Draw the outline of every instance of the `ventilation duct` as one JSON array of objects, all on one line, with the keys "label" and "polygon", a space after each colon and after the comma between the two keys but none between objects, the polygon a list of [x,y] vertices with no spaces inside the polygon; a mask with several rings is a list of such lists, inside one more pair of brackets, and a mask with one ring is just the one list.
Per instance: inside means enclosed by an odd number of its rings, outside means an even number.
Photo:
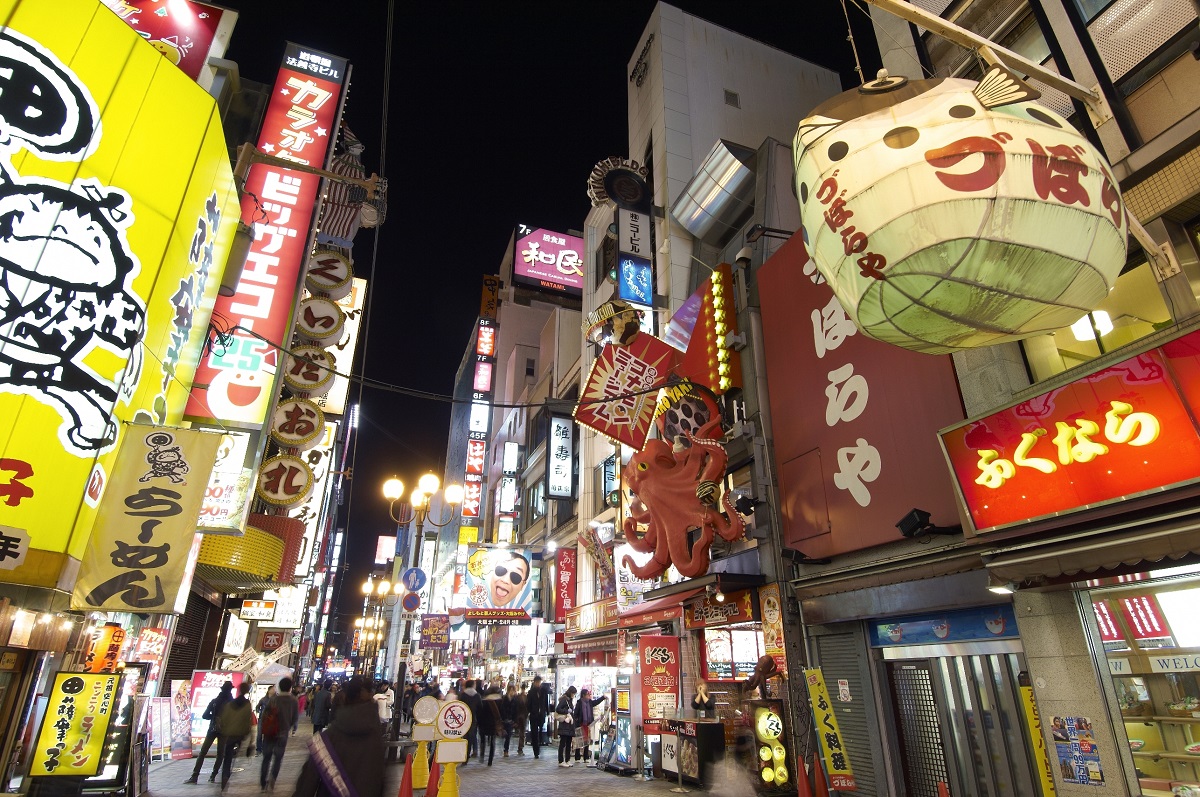
[{"label": "ventilation duct", "polygon": [[697,238],[706,243],[719,246],[726,242],[742,225],[752,212],[755,188],[754,151],[726,140],[719,140],[671,208],[673,217]]}]

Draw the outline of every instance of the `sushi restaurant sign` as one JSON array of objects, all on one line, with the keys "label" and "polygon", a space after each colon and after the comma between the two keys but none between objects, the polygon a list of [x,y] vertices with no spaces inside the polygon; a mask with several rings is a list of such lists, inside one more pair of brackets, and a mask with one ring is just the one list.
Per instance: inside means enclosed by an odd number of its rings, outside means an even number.
[{"label": "sushi restaurant sign", "polygon": [[1200,332],[1193,332],[1066,385],[987,416],[963,423],[940,434],[942,445],[976,530],[983,532],[1057,514],[1066,514],[1200,480],[1200,430],[1195,419],[1200,408]]}]

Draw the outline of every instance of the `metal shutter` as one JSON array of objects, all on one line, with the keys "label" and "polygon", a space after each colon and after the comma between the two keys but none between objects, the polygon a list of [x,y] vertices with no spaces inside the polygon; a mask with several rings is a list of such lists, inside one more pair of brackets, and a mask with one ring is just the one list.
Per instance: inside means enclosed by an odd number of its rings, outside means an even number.
[{"label": "metal shutter", "polygon": [[[885,763],[882,756],[882,741],[878,732],[879,724],[870,674],[869,653],[864,640],[856,627],[844,632],[814,637],[816,655],[832,699],[832,704],[858,787],[856,794],[862,797],[872,797],[880,793],[876,774],[884,771]],[[837,700],[839,680],[848,680],[851,702]]]},{"label": "metal shutter", "polygon": [[190,592],[185,613],[176,618],[174,637],[171,641],[170,654],[167,661],[160,684],[160,694],[170,695],[170,680],[191,680],[193,670],[196,669],[197,659],[210,614],[216,608],[194,592]]}]

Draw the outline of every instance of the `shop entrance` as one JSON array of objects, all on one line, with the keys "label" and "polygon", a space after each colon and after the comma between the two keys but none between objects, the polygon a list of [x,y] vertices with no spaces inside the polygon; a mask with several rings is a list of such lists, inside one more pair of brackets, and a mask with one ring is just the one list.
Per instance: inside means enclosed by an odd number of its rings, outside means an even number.
[{"label": "shop entrance", "polygon": [[900,658],[909,652],[897,647],[885,651],[887,680],[899,739],[900,765],[909,797],[1036,797],[1029,739],[1022,706],[1018,675],[1025,666],[1020,652],[969,651],[963,648],[995,648],[986,643],[924,647],[925,658]]}]

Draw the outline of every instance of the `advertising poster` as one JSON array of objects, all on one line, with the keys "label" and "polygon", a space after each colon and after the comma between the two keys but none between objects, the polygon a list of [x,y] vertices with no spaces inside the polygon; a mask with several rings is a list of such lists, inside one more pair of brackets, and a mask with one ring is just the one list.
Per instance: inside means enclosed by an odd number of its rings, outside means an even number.
[{"label": "advertising poster", "polygon": [[149,703],[150,737],[152,757],[156,760],[168,757],[171,749],[172,735],[171,698],[163,697],[152,697],[147,699]]},{"label": "advertising poster", "polygon": [[191,742],[193,747],[201,745],[208,732],[209,720],[203,719],[203,715],[210,701],[217,696],[223,683],[227,681],[232,682],[235,696],[237,688],[245,677],[245,673],[229,671],[199,671],[194,671],[191,684]]},{"label": "advertising poster", "polygon": [[126,422],[177,425],[206,338],[206,332],[238,216],[238,198],[218,109],[213,98],[133,30],[93,0],[20,1],[4,3],[2,41],[6,73],[28,91],[25,100],[14,100],[11,85],[4,102],[5,149],[0,154],[0,196],[28,224],[39,223],[36,245],[7,227],[0,279],[20,300],[4,299],[3,367],[0,371],[0,450],[5,496],[2,522],[6,536],[23,538],[24,558],[7,562],[5,582],[54,588],[71,559],[79,560],[87,550],[97,508],[124,437],[135,432]]},{"label": "advertising poster", "polygon": [[171,681],[171,730],[170,757],[174,760],[192,757],[192,751],[191,728],[192,724],[191,705],[191,688],[192,684],[191,680],[178,679]]},{"label": "advertising poster", "polygon": [[606,344],[593,365],[585,385],[583,400],[575,408],[575,420],[613,440],[640,451],[645,445],[656,407],[655,389],[665,384],[680,356],[680,352],[653,336],[639,332],[628,345]]},{"label": "advertising poster", "polygon": [[1089,718],[1081,717],[1053,717],[1051,724],[1051,730],[1055,745],[1055,752],[1061,776],[1064,782],[1082,785],[1099,786],[1105,785],[1099,754],[1099,749],[1095,741],[1091,722]]},{"label": "advertising poster", "polygon": [[944,613],[896,618],[872,622],[870,629],[872,646],[885,647],[896,645],[933,644],[1017,637],[1018,633],[1015,615],[1010,605],[1001,605],[949,611]]},{"label": "advertising poster", "polygon": [[421,618],[420,643],[420,648],[424,650],[445,650],[449,648],[450,626],[450,614],[426,614]]},{"label": "advertising poster", "polygon": [[169,638],[169,629],[163,628],[145,627],[140,631],[133,648],[132,661],[142,662],[150,664],[147,679],[142,691],[145,695],[157,695],[162,662],[164,658]]},{"label": "advertising poster", "polygon": [[466,620],[488,624],[509,624],[529,621],[531,617],[528,610],[533,600],[533,592],[531,588],[532,556],[530,549],[522,547],[492,548],[475,545],[469,547],[464,583],[467,594]]},{"label": "advertising poster", "polygon": [[639,676],[641,681],[643,729],[649,734],[665,731],[664,719],[674,716],[677,710],[681,686],[679,641],[677,637],[661,635],[639,635],[638,642]]},{"label": "advertising poster", "polygon": [[[836,716],[833,710],[821,668],[803,670],[812,710],[817,728],[823,730],[818,736],[822,758],[831,789],[841,791],[853,791],[857,789],[850,761],[841,737]],[[765,729],[769,730],[772,722],[767,715],[760,715],[756,710],[756,734]],[[779,738],[783,729],[780,723],[780,732],[774,734],[774,738]]]},{"label": "advertising poster", "polygon": [[764,653],[771,656],[775,660],[778,670],[786,675],[787,669],[782,612],[782,604],[779,583],[772,583],[759,588],[758,592],[763,639]]},{"label": "advertising poster", "polygon": [[30,764],[29,776],[92,776],[98,772],[110,722],[115,711],[121,675],[111,674],[60,673],[56,675]]},{"label": "advertising poster", "polygon": [[654,552],[639,552],[627,543],[621,543],[614,548],[612,557],[616,572],[616,595],[619,613],[625,613],[641,602],[643,593],[655,585],[655,579],[638,579],[625,564],[626,557],[636,566],[643,566],[653,558]]},{"label": "advertising poster", "polygon": [[95,527],[83,558],[71,600],[72,609],[142,612],[169,612],[175,603],[183,582],[188,556],[220,435],[185,429],[129,424],[108,486],[99,504]]}]

